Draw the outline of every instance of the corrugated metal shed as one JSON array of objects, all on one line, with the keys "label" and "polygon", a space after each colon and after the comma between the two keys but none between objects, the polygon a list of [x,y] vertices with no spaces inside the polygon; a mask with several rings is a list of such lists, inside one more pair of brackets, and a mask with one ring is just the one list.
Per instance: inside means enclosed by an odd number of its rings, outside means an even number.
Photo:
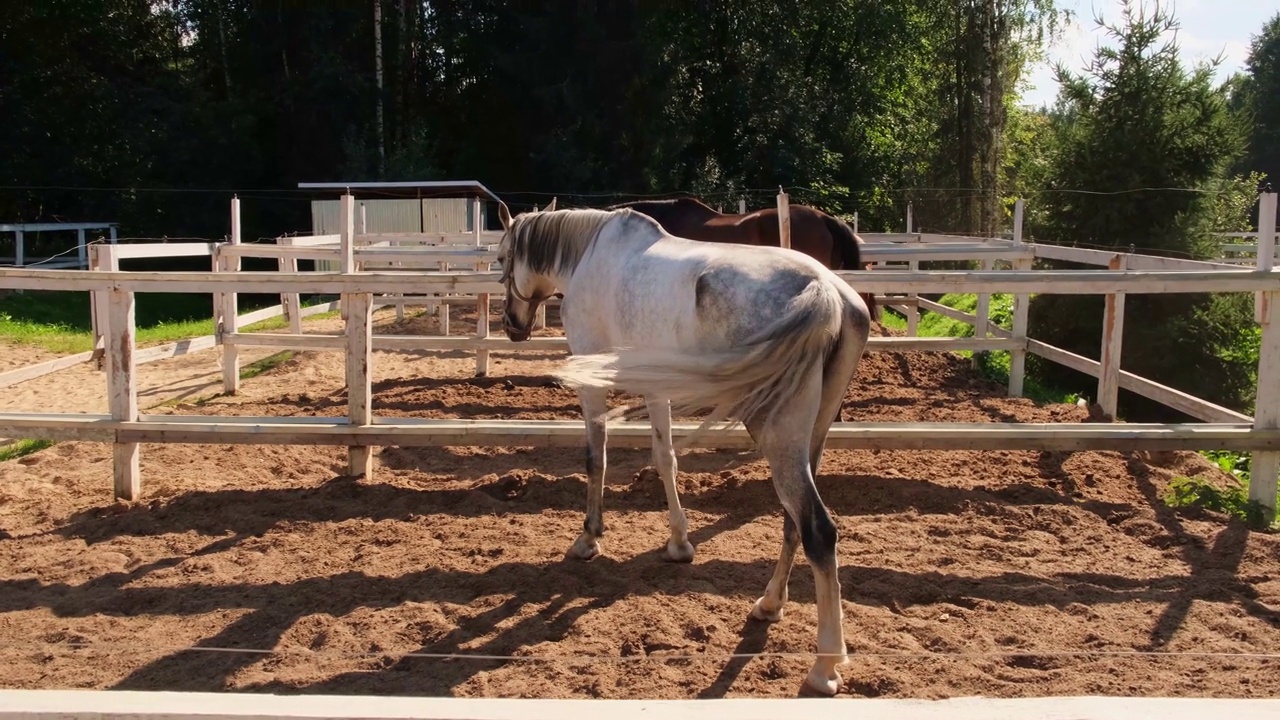
[{"label": "corrugated metal shed", "polygon": [[[364,205],[366,233],[459,233],[472,231],[474,202],[471,198],[432,198],[428,199],[369,199],[356,201],[357,212],[356,231],[360,232],[359,217],[360,207]],[[311,206],[313,235],[340,234],[340,200],[313,200]],[[316,261],[316,269],[323,271],[337,270],[339,266],[336,261]]]}]

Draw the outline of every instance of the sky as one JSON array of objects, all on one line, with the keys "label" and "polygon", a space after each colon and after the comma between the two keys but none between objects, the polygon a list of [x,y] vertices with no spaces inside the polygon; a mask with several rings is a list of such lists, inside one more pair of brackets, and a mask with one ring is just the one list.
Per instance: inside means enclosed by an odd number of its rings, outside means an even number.
[{"label": "sky", "polygon": [[[1217,78],[1220,82],[1234,72],[1243,70],[1253,35],[1260,32],[1265,22],[1280,11],[1280,0],[1162,0],[1161,5],[1169,8],[1179,23],[1176,39],[1184,62],[1189,65],[1198,60],[1210,60],[1222,53],[1223,59],[1217,70]],[[1095,23],[1095,17],[1100,13],[1104,22],[1114,25],[1122,25],[1121,0],[1057,0],[1057,7],[1074,12],[1073,22],[1047,50],[1051,61],[1033,66],[1027,79],[1035,87],[1024,90],[1021,103],[1032,106],[1051,105],[1056,97],[1058,86],[1052,71],[1052,61],[1062,61],[1068,69],[1081,72],[1092,59],[1094,49],[1101,44],[1114,46],[1116,41]],[[1134,6],[1152,7],[1151,0],[1143,0]]]}]

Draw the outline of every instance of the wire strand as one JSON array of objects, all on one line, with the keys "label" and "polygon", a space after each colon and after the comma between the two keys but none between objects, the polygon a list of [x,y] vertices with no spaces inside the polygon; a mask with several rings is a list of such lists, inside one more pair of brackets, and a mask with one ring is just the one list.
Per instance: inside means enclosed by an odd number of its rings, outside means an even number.
[{"label": "wire strand", "polygon": [[[295,197],[266,198],[296,200],[298,195],[333,192],[327,189],[277,187],[273,188],[204,188],[104,186],[24,185],[0,185],[0,191],[134,192],[249,195],[258,194],[288,193]],[[595,192],[532,190],[493,190],[497,194],[571,197],[586,198],[657,198],[681,196],[736,198],[751,194],[776,194],[780,186],[759,188],[743,188],[728,190],[703,190],[681,189],[659,192],[627,192],[621,191]],[[1198,188],[1147,186],[1110,191],[1066,188],[1044,188],[1020,191],[1019,195],[1074,194],[1107,196],[1147,192],[1179,192],[1212,195],[1229,193],[1233,191]],[[991,188],[969,187],[897,187],[840,190],[836,194],[858,195],[876,193],[977,193],[972,195],[950,197],[941,199],[960,199],[990,196],[995,190]],[[357,188],[367,193],[391,196],[415,195],[434,196],[446,191],[436,189],[407,187],[399,191],[392,188]],[[804,185],[781,185],[785,192],[831,193],[831,191]]]}]

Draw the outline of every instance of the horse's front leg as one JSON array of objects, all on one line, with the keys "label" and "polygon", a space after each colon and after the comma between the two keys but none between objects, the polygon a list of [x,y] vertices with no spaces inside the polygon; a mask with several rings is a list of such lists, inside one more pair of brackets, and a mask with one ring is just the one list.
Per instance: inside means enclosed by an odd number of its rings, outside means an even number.
[{"label": "horse's front leg", "polygon": [[668,506],[670,535],[664,555],[666,559],[676,562],[691,562],[694,555],[694,548],[689,541],[686,516],[681,506],[676,481],[677,461],[672,442],[670,400],[646,397],[651,426],[652,455],[654,464],[663,482]]},{"label": "horse's front leg", "polygon": [[600,553],[599,538],[604,534],[603,513],[603,484],[606,467],[606,426],[604,415],[607,409],[606,390],[584,389],[580,391],[580,401],[586,426],[586,472],[588,480],[587,507],[582,533],[574,543],[569,552],[574,557],[588,561]]}]

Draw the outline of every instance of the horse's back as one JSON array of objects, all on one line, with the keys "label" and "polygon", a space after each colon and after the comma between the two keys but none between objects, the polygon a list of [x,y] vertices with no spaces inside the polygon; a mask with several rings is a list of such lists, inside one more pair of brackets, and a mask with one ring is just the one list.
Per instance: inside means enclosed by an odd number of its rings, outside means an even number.
[{"label": "horse's back", "polygon": [[[730,246],[671,238],[653,245],[622,282],[618,311],[647,330],[637,341],[676,346],[696,346],[708,349],[733,347],[786,313],[793,301],[815,283],[844,283],[811,257],[773,247]],[[619,324],[632,324],[619,317]]]}]

